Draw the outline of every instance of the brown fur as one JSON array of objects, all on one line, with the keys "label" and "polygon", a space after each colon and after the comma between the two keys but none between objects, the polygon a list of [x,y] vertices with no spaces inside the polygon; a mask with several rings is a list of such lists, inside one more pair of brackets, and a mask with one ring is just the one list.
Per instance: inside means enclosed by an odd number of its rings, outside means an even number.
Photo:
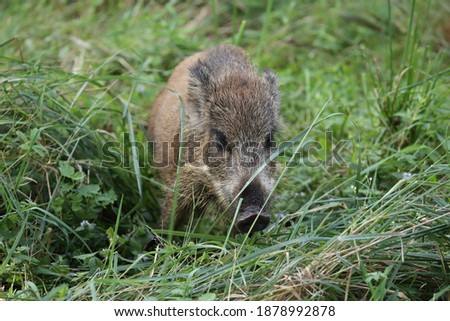
[{"label": "brown fur", "polygon": [[[225,209],[242,189],[253,173],[270,155],[268,144],[278,126],[279,94],[275,76],[272,71],[265,70],[260,77],[245,51],[236,47],[225,45],[188,57],[176,67],[165,88],[161,91],[153,105],[149,122],[150,137],[154,142],[154,162],[166,161],[168,166],[157,168],[165,184],[173,187],[176,179],[181,124],[180,106],[184,106],[184,147],[195,142],[198,146],[190,156],[185,148],[182,154],[182,164],[178,188],[179,195],[176,212],[176,227],[184,222],[193,212],[200,212],[213,200],[221,209]],[[275,166],[266,166],[240,195],[243,199],[239,217],[255,217],[257,211],[266,213],[266,207],[262,208],[274,182]],[[169,228],[173,192],[167,192],[159,227]],[[238,146],[251,142],[258,144],[252,150],[257,157],[253,159],[236,148],[222,148],[216,142],[233,143]],[[205,159],[205,146],[219,146],[216,150],[222,157],[211,160]],[[173,144],[166,154],[163,147],[164,143]],[[230,209],[231,215],[235,212],[236,203]],[[247,160],[246,166],[239,165]]]}]

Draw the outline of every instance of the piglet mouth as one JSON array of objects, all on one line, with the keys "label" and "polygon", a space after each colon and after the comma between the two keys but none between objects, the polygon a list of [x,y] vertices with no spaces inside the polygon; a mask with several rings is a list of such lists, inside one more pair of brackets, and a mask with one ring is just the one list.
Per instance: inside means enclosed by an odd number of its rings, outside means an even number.
[{"label": "piglet mouth", "polygon": [[270,222],[270,217],[266,211],[261,211],[261,208],[256,206],[248,206],[240,211],[238,218],[237,217],[236,227],[239,233],[246,233],[250,232],[251,233],[264,230]]}]

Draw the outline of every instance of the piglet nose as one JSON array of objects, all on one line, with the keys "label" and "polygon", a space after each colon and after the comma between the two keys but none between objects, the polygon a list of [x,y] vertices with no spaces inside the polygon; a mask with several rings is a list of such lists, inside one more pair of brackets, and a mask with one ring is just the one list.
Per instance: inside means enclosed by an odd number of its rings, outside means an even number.
[{"label": "piglet nose", "polygon": [[239,213],[239,217],[237,219],[236,226],[237,230],[241,233],[254,232],[264,230],[268,225],[270,221],[270,218],[267,212],[261,212],[259,207],[253,206],[249,206]]},{"label": "piglet nose", "polygon": [[243,199],[237,219],[236,224],[237,230],[241,233],[253,232],[260,231],[266,228],[270,221],[269,215],[264,207],[267,196],[260,180],[256,178],[243,190],[240,196]]}]

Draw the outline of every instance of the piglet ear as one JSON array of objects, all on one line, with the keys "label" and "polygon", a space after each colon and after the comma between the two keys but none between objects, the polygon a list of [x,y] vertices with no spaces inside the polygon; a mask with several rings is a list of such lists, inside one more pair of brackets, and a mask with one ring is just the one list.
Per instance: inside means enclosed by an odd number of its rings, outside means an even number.
[{"label": "piglet ear", "polygon": [[195,64],[190,67],[190,84],[195,85],[204,86],[208,86],[212,73],[211,69],[204,61],[200,60],[198,60]]},{"label": "piglet ear", "polygon": [[262,77],[269,91],[269,92],[273,99],[275,103],[276,108],[278,108],[280,104],[280,96],[277,77],[274,72],[270,69],[264,69],[262,75]]},{"label": "piglet ear", "polygon": [[189,101],[198,108],[205,105],[208,95],[211,82],[212,72],[210,68],[206,63],[199,59],[194,65],[190,67],[189,72],[189,85],[188,89]]}]

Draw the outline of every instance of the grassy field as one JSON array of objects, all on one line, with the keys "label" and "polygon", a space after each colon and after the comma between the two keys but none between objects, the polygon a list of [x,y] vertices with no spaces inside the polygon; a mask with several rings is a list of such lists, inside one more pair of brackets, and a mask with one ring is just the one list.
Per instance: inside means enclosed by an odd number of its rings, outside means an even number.
[{"label": "grassy field", "polygon": [[[1,1],[0,6],[0,180],[0,300],[436,300],[450,299],[450,41],[449,4],[444,1],[259,1],[255,0],[215,1],[62,1]],[[267,230],[253,235],[228,236],[227,223],[210,224],[214,213],[186,231],[177,231],[170,243],[166,231],[151,229],[158,217],[164,190],[149,162],[146,148],[133,153],[132,142],[146,143],[146,120],[152,102],[178,62],[192,53],[223,43],[237,44],[247,49],[257,65],[274,69],[279,77],[284,125],[277,141],[290,141],[294,145],[278,157],[283,169],[273,196],[273,222]],[[120,157],[112,157],[105,145],[122,152]]]}]

